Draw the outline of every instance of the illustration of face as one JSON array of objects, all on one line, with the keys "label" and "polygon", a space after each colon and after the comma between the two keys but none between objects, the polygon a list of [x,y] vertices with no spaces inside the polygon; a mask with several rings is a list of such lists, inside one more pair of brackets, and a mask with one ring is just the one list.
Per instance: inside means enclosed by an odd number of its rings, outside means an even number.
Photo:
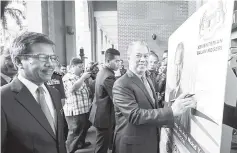
[{"label": "illustration of face", "polygon": [[176,85],[177,87],[180,83],[182,74],[183,66],[184,47],[182,42],[180,43],[179,43],[176,49],[175,57],[175,61],[174,61],[175,63],[176,72],[175,70],[176,81]]}]

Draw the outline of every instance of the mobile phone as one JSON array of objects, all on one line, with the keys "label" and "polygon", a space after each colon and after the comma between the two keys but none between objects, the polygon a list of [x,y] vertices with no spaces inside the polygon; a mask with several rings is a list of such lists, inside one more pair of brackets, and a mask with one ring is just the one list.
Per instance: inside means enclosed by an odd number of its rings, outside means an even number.
[{"label": "mobile phone", "polygon": [[183,98],[189,98],[195,95],[196,94],[188,94]]}]

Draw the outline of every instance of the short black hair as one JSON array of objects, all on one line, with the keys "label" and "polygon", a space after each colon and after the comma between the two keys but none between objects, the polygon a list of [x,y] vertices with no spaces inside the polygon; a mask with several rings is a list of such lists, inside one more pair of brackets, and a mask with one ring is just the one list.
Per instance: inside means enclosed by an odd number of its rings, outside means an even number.
[{"label": "short black hair", "polygon": [[71,59],[70,64],[72,66],[79,65],[77,64],[82,64],[83,62],[80,58],[76,57],[75,57]]},{"label": "short black hair", "polygon": [[165,50],[164,53],[168,53],[168,50]]},{"label": "short black hair", "polygon": [[49,44],[54,46],[55,45],[53,41],[49,39],[47,35],[41,33],[31,32],[25,32],[23,33],[14,39],[13,43],[11,44],[10,49],[11,57],[14,64],[15,62],[15,58],[21,55],[22,54],[27,54],[31,52],[31,46],[38,43],[42,43]]},{"label": "short black hair", "polygon": [[111,48],[110,48],[106,50],[105,55],[105,59],[106,61],[110,61],[114,59],[116,55],[117,56],[120,56],[120,52],[118,50]]}]

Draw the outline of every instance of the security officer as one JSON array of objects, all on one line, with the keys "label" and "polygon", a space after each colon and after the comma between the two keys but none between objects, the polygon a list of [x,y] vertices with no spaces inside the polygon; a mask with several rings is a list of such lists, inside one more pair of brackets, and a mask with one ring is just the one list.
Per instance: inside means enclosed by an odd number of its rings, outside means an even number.
[{"label": "security officer", "polygon": [[[51,80],[47,82],[47,85],[51,86],[58,90],[60,92],[62,105],[63,107],[65,103],[65,95],[64,86],[62,80],[63,74],[61,72],[55,71],[54,70],[53,76],[52,74]],[[66,120],[64,120],[64,125],[65,125],[64,129],[65,133],[64,132],[65,139],[67,138],[68,130],[68,128]]]},{"label": "security officer", "polygon": [[[62,80],[63,74],[60,72],[54,71],[53,76],[52,74],[51,80],[47,82],[47,85],[51,86],[55,88],[60,92],[61,98],[62,100],[65,99],[65,93],[63,84]],[[61,104],[64,105],[64,103]]]}]

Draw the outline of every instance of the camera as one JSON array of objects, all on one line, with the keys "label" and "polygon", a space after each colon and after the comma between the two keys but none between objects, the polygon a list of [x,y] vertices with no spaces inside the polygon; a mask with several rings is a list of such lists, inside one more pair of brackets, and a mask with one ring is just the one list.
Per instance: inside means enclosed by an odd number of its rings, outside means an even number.
[{"label": "camera", "polygon": [[[96,63],[92,64],[86,71],[91,73],[91,78],[94,80],[95,79],[97,74],[99,70],[97,66],[98,65],[97,61]],[[95,69],[96,68],[98,69]]]}]

